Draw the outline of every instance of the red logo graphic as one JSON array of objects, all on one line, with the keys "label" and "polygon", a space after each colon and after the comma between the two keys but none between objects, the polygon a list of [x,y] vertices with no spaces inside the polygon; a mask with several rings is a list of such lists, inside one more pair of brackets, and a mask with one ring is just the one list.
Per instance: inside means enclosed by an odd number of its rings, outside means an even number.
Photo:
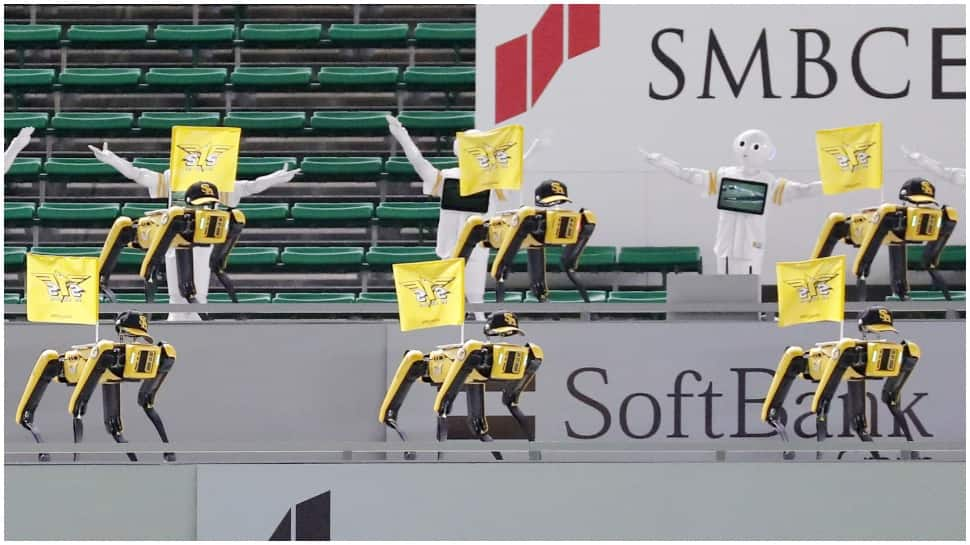
[{"label": "red logo graphic", "polygon": [[[507,119],[525,112],[528,108],[527,97],[527,84],[528,76],[527,63],[529,35],[525,34],[497,46],[495,52],[495,122],[499,123]],[[532,105],[536,103],[564,61],[564,9],[564,5],[550,5],[531,31]],[[600,5],[568,5],[568,58],[573,58],[598,47],[600,39]]]}]

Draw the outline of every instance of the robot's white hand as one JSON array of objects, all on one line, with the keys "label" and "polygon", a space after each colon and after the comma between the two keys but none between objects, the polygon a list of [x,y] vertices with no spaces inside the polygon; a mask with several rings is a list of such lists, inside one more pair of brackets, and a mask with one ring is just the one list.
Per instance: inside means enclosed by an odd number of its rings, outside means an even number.
[{"label": "robot's white hand", "polygon": [[396,137],[407,134],[407,130],[403,126],[399,120],[392,115],[388,114],[385,117],[387,121],[390,133]]},{"label": "robot's white hand", "polygon": [[920,154],[909,149],[904,145],[900,145],[900,148],[903,154],[908,158],[912,160],[919,160]]},{"label": "robot's white hand", "polygon": [[87,146],[89,150],[93,153],[96,158],[103,163],[111,164],[111,162],[117,158],[116,154],[108,149],[108,144],[104,141],[102,149],[99,149],[94,146],[90,145]]},{"label": "robot's white hand", "polygon": [[654,152],[649,152],[639,147],[638,146],[638,150],[651,165],[657,166],[665,158],[662,154]]},{"label": "robot's white hand", "polygon": [[297,175],[302,173],[301,169],[297,169],[293,171],[288,171],[288,163],[284,163],[283,168],[272,174],[278,177],[275,181],[275,183],[285,183],[289,182]]},{"label": "robot's white hand", "polygon": [[18,149],[22,149],[26,147],[29,143],[30,138],[36,128],[29,126],[28,127],[24,127],[20,130],[15,138],[11,142],[10,147],[15,147]]}]

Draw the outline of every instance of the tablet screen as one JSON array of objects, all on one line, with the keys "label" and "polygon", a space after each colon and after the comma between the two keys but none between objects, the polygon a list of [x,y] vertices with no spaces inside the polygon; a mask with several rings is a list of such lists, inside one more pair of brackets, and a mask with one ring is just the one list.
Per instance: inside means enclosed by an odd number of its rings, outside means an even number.
[{"label": "tablet screen", "polygon": [[717,207],[718,209],[750,214],[763,215],[768,187],[767,183],[742,180],[726,177],[721,180]]}]

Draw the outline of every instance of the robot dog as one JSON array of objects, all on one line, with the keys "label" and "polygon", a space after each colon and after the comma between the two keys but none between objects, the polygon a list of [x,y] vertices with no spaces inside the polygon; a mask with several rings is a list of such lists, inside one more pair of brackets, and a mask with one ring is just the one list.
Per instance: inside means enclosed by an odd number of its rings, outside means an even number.
[{"label": "robot dog", "polygon": [[816,413],[817,441],[822,442],[827,436],[827,417],[831,401],[840,382],[845,379],[848,389],[847,406],[852,429],[863,442],[872,442],[865,417],[866,380],[885,379],[882,397],[908,442],[913,439],[900,406],[901,389],[915,368],[921,352],[917,344],[906,339],[898,342],[881,339],[866,340],[868,334],[896,333],[890,311],[884,307],[875,306],[866,310],[859,318],[858,327],[864,339],[844,338],[838,341],[818,343],[807,351],[797,346],[789,347],[782,356],[762,408],[761,418],[777,430],[783,441],[788,442],[785,426],[787,418],[782,407],[792,384],[798,376],[819,383],[811,403],[811,412]]},{"label": "robot dog", "polygon": [[563,270],[579,291],[584,301],[589,302],[587,291],[574,275],[579,260],[596,226],[596,218],[593,212],[582,209],[578,211],[559,209],[558,205],[570,201],[565,184],[554,180],[546,180],[535,190],[535,204],[542,209],[522,207],[517,210],[502,212],[492,217],[473,216],[468,219],[460,235],[453,257],[468,258],[479,243],[498,251],[491,269],[491,275],[496,281],[496,302],[503,302],[505,281],[510,271],[516,254],[520,247],[527,248],[530,288],[538,300],[544,302],[549,297],[545,279],[546,266],[545,247],[552,245],[564,245],[561,261]]},{"label": "robot dog", "polygon": [[[138,402],[155,427],[162,442],[168,443],[168,438],[162,421],[154,407],[157,392],[174,365],[176,352],[173,346],[164,342],[155,343],[148,333],[148,315],[130,311],[116,316],[115,327],[120,342],[101,340],[94,344],[75,346],[61,354],[54,350],[45,350],[39,357],[29,378],[15,415],[16,422],[28,430],[39,444],[42,440],[33,423],[36,410],[47,387],[52,380],[74,387],[68,405],[68,410],[73,418],[74,443],[79,443],[83,436],[83,418],[89,400],[97,384],[102,383],[104,420],[107,431],[119,443],[125,443],[120,408],[121,382],[142,382],[138,395]],[[175,461],[175,453],[164,453],[166,461]],[[47,461],[50,457],[41,453],[40,461]],[[128,453],[129,460],[138,460],[133,453]]]},{"label": "robot dog", "polygon": [[117,299],[107,285],[124,246],[147,250],[138,275],[145,280],[146,302],[153,302],[156,289],[156,275],[170,247],[175,248],[180,292],[190,303],[195,303],[196,288],[194,281],[192,247],[210,245],[214,247],[208,266],[227,290],[232,301],[237,302],[235,290],[225,271],[228,255],[237,242],[245,225],[245,215],[239,209],[221,210],[214,208],[219,201],[218,189],[213,183],[201,181],[191,185],[185,192],[186,207],[174,206],[167,209],[148,212],[136,221],[124,216],[117,218],[112,226],[99,257],[100,289],[113,302]]},{"label": "robot dog", "polygon": [[[492,441],[484,411],[484,396],[486,384],[491,383],[504,385],[502,400],[529,441],[534,441],[534,433],[528,428],[525,416],[518,407],[520,395],[532,380],[543,360],[542,348],[532,342],[521,345],[500,342],[469,340],[464,343],[440,346],[428,354],[412,349],[404,355],[381,406],[378,420],[396,432],[404,442],[408,439],[397,423],[399,411],[412,384],[418,379],[437,386],[438,390],[433,409],[438,415],[438,440],[447,440],[446,419],[459,392],[465,390],[468,409],[467,423],[474,434],[483,442]],[[513,313],[499,311],[490,315],[483,330],[487,337],[525,335],[518,325],[518,317]]]},{"label": "robot dog", "polygon": [[877,208],[869,208],[847,216],[841,213],[833,213],[828,217],[814,249],[812,258],[825,257],[831,255],[835,245],[840,240],[860,249],[853,264],[861,300],[865,300],[866,279],[869,275],[871,265],[880,247],[885,244],[889,246],[889,255],[892,292],[902,300],[908,299],[907,262],[906,253],[908,245],[926,243],[922,259],[923,266],[929,273],[936,288],[943,292],[945,299],[950,300],[950,293],[944,280],[936,269],[943,249],[957,224],[958,214],[954,208],[940,205],[935,201],[935,187],[929,182],[920,178],[914,178],[904,182],[898,197],[907,204],[902,205],[889,203],[883,204]]}]

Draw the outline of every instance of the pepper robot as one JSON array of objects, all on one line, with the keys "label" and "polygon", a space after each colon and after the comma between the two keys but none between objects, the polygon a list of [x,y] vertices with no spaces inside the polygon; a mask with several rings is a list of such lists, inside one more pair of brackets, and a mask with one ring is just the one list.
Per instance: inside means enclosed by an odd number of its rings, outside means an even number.
[{"label": "pepper robot", "polygon": [[562,268],[577,288],[585,302],[589,302],[587,291],[575,275],[579,260],[596,226],[596,217],[593,212],[583,209],[578,211],[562,209],[558,206],[570,201],[565,183],[554,180],[548,180],[541,183],[535,191],[535,203],[538,208],[522,207],[517,210],[503,212],[488,218],[476,215],[468,218],[460,235],[453,257],[467,258],[479,245],[497,250],[497,255],[491,269],[491,275],[496,281],[496,302],[503,302],[505,281],[510,271],[517,251],[522,247],[527,248],[530,288],[538,300],[544,302],[549,298],[545,280],[546,266],[545,248],[552,245],[563,245],[561,260]]},{"label": "pepper robot", "polygon": [[822,442],[827,436],[828,413],[831,401],[840,382],[845,379],[848,388],[847,410],[852,429],[863,442],[872,442],[865,416],[866,391],[865,380],[885,379],[882,397],[908,442],[913,440],[907,422],[901,410],[901,390],[912,373],[921,354],[920,348],[915,342],[906,340],[892,341],[879,337],[872,339],[866,338],[871,334],[879,336],[888,332],[898,333],[893,325],[893,317],[886,307],[874,306],[866,310],[859,318],[858,325],[863,339],[844,338],[838,341],[818,343],[807,351],[797,346],[788,347],[780,361],[762,407],[761,419],[777,430],[783,441],[788,442],[788,437],[785,428],[787,417],[782,407],[793,382],[799,377],[818,383],[811,405],[811,412],[816,414],[817,441]]},{"label": "pepper robot", "polygon": [[234,286],[225,272],[229,253],[238,241],[245,224],[245,216],[240,209],[218,210],[215,206],[219,201],[219,191],[213,183],[202,181],[191,185],[185,193],[187,207],[175,206],[168,209],[148,212],[136,221],[124,216],[117,218],[112,226],[99,257],[100,288],[112,302],[116,298],[107,285],[124,246],[147,250],[138,274],[145,280],[145,293],[147,302],[154,302],[157,270],[169,249],[173,248],[179,273],[172,281],[177,280],[180,294],[190,303],[198,302],[194,273],[194,248],[202,246],[213,247],[207,266],[227,290],[232,301],[237,302]]},{"label": "pepper robot", "polygon": [[487,383],[503,385],[502,403],[506,406],[529,441],[534,441],[534,434],[527,425],[526,417],[518,407],[520,395],[532,380],[543,360],[543,350],[537,345],[529,342],[523,345],[491,341],[492,337],[506,337],[525,334],[518,326],[518,318],[514,313],[498,311],[490,315],[484,328],[487,341],[468,340],[463,343],[440,346],[426,354],[416,350],[406,352],[394,376],[380,409],[378,420],[396,432],[404,442],[408,439],[396,422],[400,409],[413,383],[419,379],[438,388],[433,408],[438,416],[438,440],[447,440],[447,417],[451,411],[454,400],[460,391],[465,391],[468,411],[467,423],[472,432],[483,442],[492,441],[485,416],[484,396]]},{"label": "pepper robot", "polygon": [[950,295],[946,283],[937,269],[940,256],[958,221],[958,213],[954,208],[940,205],[935,201],[935,189],[933,184],[922,178],[912,178],[904,183],[899,193],[899,198],[904,204],[885,203],[877,208],[869,208],[850,215],[835,212],[828,217],[813,251],[813,258],[829,256],[840,239],[850,245],[859,248],[853,267],[857,280],[860,300],[865,300],[866,283],[872,263],[881,245],[889,245],[890,276],[892,292],[902,300],[908,299],[909,288],[907,278],[907,246],[925,243],[922,259],[923,266],[929,273],[936,288],[943,292],[945,299],[950,300]]},{"label": "pepper robot", "polygon": [[[100,150],[93,146],[87,146],[99,161],[112,167],[127,178],[147,189],[151,198],[167,198],[170,192],[171,174],[170,169],[160,173],[144,168],[138,168],[109,149],[105,142]],[[236,180],[232,192],[223,192],[219,197],[220,201],[229,208],[237,207],[241,199],[264,191],[277,185],[289,182],[297,175],[301,173],[300,169],[290,170],[285,165],[282,169],[252,180]],[[198,303],[206,303],[209,288],[211,271],[209,265],[213,249],[212,245],[197,245],[193,249],[195,267],[192,276],[197,290],[196,299]],[[181,294],[179,287],[182,279],[189,277],[179,273],[174,250],[165,252],[165,267],[170,303],[183,304],[190,302]],[[199,320],[200,316],[195,313],[176,312],[169,314],[168,320]]]},{"label": "pepper robot", "polygon": [[[104,419],[106,429],[116,442],[125,444],[120,408],[121,382],[142,382],[138,394],[138,402],[154,426],[162,442],[169,443],[163,423],[154,407],[156,394],[175,363],[176,351],[172,345],[164,342],[155,343],[148,333],[148,315],[131,311],[119,314],[114,322],[119,341],[101,340],[94,344],[75,346],[62,353],[49,349],[41,353],[33,369],[15,414],[16,422],[28,430],[38,444],[43,442],[34,425],[36,410],[51,380],[74,387],[67,408],[73,419],[73,434],[75,443],[81,442],[83,435],[83,418],[89,401],[97,385],[102,383]],[[165,461],[175,461],[175,453],[164,453]],[[129,460],[138,461],[134,453],[128,453]],[[40,454],[41,461],[50,460],[46,454]]]}]

